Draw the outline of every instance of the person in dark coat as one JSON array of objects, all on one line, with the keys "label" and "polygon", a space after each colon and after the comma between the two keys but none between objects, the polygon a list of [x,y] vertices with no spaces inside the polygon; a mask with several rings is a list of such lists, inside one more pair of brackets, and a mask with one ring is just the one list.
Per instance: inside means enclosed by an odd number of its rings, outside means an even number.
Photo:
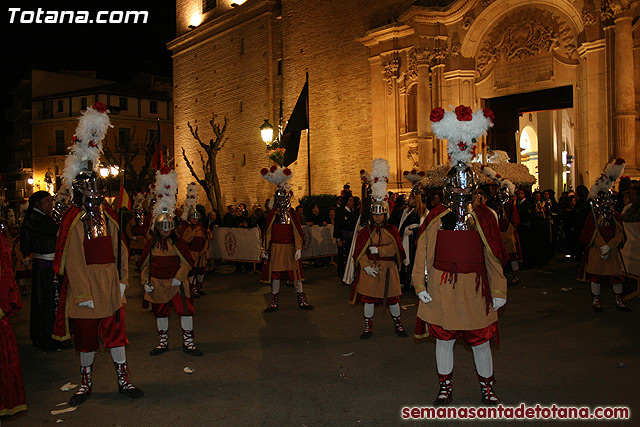
[{"label": "person in dark coat", "polygon": [[350,248],[354,234],[358,217],[358,213],[355,211],[354,204],[354,200],[353,196],[349,195],[343,198],[341,204],[342,208],[340,208],[336,216],[336,224],[334,230],[334,238],[336,239],[338,248],[338,264],[337,275],[342,280],[344,273]]}]

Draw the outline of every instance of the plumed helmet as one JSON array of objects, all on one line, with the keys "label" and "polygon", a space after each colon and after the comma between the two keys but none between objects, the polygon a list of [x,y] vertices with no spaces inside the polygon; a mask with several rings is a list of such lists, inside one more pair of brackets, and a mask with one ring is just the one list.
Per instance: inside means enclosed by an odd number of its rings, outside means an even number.
[{"label": "plumed helmet", "polygon": [[175,228],[175,224],[172,217],[167,208],[163,208],[160,214],[156,216],[154,222],[154,226],[156,230],[169,231],[173,230]]},{"label": "plumed helmet", "polygon": [[78,206],[99,206],[104,200],[104,194],[105,190],[104,181],[95,170],[84,170],[78,173],[72,183],[73,193],[73,202]]}]

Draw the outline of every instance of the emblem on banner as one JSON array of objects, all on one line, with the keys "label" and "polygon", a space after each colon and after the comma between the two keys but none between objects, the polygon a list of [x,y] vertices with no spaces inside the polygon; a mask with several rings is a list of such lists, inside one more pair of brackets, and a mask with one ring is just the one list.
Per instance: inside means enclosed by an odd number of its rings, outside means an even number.
[{"label": "emblem on banner", "polygon": [[311,237],[311,233],[310,228],[303,228],[303,234],[302,232],[303,242],[303,251],[308,251],[309,247],[310,247],[312,238]]},{"label": "emblem on banner", "polygon": [[227,252],[227,255],[231,256],[235,255],[237,245],[237,241],[235,236],[234,236],[232,232],[227,232],[224,239],[225,244],[225,248]]}]

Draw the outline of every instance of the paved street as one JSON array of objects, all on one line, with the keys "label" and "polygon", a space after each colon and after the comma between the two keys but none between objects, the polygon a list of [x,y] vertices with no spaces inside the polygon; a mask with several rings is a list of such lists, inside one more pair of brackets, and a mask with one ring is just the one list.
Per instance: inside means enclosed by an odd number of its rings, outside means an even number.
[{"label": "paved street", "polygon": [[[361,308],[348,306],[349,289],[338,282],[334,268],[306,268],[308,299],[317,308],[310,312],[297,309],[293,288],[282,289],[279,312],[263,315],[262,311],[270,299],[267,286],[261,286],[255,274],[209,275],[205,288],[209,294],[196,301],[195,340],[206,356],[197,359],[182,353],[179,317],[170,320],[170,352],[154,358],[147,354],[157,343],[154,316],[140,309],[141,293],[138,276],[133,278],[125,313],[130,344],[127,353],[135,384],[144,390],[146,397],[134,401],[118,393],[114,369],[108,352],[97,353],[94,368],[94,394],[74,412],[51,415],[72,393],[58,390],[65,382],[79,383],[79,358],[74,350],[45,354],[32,347],[28,335],[29,298],[24,299],[24,310],[12,320],[19,341],[27,393],[28,412],[1,422],[11,427],[53,424],[60,418],[62,425],[127,426],[198,426],[203,425],[246,426],[388,426],[404,424],[400,417],[402,406],[430,406],[438,392],[433,339],[421,344],[395,336],[390,316],[377,308],[374,320],[374,336],[368,340],[358,339],[363,325]],[[521,284],[509,289],[508,303],[500,312],[501,343],[494,350],[496,390],[504,405],[528,404],[593,406],[630,406],[633,418],[640,417],[640,305],[637,300],[630,302],[633,313],[616,312],[611,287],[603,286],[604,313],[595,314],[590,307],[590,293],[586,285],[575,281],[575,263],[559,257],[546,267],[521,273]],[[480,405],[480,393],[470,349],[459,342],[455,349],[454,398],[455,405]],[[417,299],[412,295],[404,295],[401,302],[405,328],[413,330]],[[522,423],[502,421],[482,425],[510,425]],[[190,375],[182,371],[187,366],[196,370]]]}]

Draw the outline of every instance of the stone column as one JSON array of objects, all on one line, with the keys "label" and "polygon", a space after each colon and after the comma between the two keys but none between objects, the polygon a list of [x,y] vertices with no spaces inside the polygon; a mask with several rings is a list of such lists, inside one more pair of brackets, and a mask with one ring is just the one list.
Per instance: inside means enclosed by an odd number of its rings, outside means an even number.
[{"label": "stone column", "polygon": [[627,168],[637,170],[635,139],[635,120],[636,116],[635,107],[634,71],[633,56],[632,16],[623,16],[615,19],[615,95],[614,125],[615,133],[615,151],[616,155],[625,159],[627,163]]},{"label": "stone column", "polygon": [[428,63],[419,63],[417,67],[418,82],[417,93],[417,134],[419,147],[420,165],[422,169],[429,169],[434,166],[433,139],[430,135],[431,131],[430,126],[430,112],[432,107],[430,86],[429,67]]}]

